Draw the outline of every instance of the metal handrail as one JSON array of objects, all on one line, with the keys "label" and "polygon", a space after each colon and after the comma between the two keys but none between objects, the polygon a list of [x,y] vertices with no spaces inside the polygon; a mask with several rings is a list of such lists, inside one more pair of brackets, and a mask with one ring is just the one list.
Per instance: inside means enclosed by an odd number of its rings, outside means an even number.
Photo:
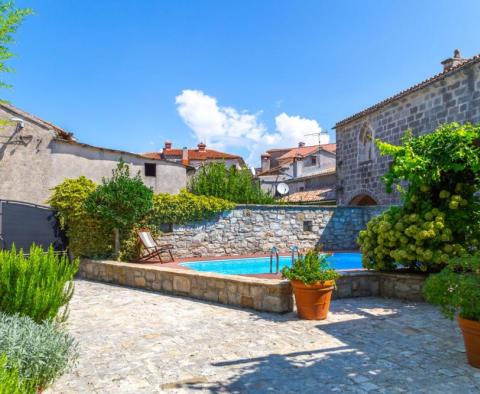
[{"label": "metal handrail", "polygon": [[295,258],[295,251],[297,254],[297,259],[299,255],[299,250],[298,246],[295,245],[291,247],[292,264],[293,265]]},{"label": "metal handrail", "polygon": [[272,247],[270,255],[270,273],[273,273],[273,256],[275,253],[276,259],[276,272],[274,273],[278,273],[279,271],[279,256],[277,248],[275,247],[276,246]]}]

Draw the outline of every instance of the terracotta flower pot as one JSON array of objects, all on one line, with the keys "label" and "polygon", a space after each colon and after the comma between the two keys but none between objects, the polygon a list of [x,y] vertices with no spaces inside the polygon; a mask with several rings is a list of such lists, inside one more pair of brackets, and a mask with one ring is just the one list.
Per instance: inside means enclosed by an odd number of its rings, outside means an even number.
[{"label": "terracotta flower pot", "polygon": [[476,368],[480,368],[480,322],[478,321],[469,320],[459,317],[458,318],[458,323],[461,329],[463,334],[467,357],[469,364]]},{"label": "terracotta flower pot", "polygon": [[292,280],[291,282],[294,293],[299,317],[303,319],[314,320],[321,320],[326,319],[329,309],[331,297],[334,287],[334,281],[319,282],[309,285],[305,285],[302,281]]}]

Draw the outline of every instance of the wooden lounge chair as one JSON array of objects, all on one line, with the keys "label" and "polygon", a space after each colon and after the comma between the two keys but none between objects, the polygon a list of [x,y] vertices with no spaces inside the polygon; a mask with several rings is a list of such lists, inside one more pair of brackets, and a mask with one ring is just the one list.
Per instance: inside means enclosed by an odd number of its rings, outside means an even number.
[{"label": "wooden lounge chair", "polygon": [[160,263],[163,263],[162,256],[161,258],[162,253],[168,253],[170,257],[171,261],[175,261],[172,253],[173,245],[169,244],[165,244],[161,245],[156,242],[148,229],[142,229],[138,231],[138,238],[140,243],[143,247],[142,254],[136,262],[140,263],[149,262],[154,259],[160,261]]}]

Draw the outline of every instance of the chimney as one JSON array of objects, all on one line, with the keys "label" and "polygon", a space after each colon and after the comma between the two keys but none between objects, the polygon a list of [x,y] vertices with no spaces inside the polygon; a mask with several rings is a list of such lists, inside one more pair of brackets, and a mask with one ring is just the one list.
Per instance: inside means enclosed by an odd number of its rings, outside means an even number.
[{"label": "chimney", "polygon": [[452,58],[448,58],[441,62],[444,68],[443,71],[445,72],[450,70],[464,63],[468,59],[463,59],[461,56],[460,51],[459,49],[455,49],[454,54]]},{"label": "chimney", "polygon": [[188,148],[183,146],[182,150],[182,164],[186,165],[190,165],[189,164]]},{"label": "chimney", "polygon": [[293,162],[293,178],[301,177],[303,172],[303,156],[299,155],[296,155]]},{"label": "chimney", "polygon": [[201,152],[205,152],[206,150],[206,144],[202,142],[201,142],[196,146],[198,147],[198,151]]},{"label": "chimney", "polygon": [[172,142],[168,140],[166,140],[164,144],[164,150],[170,150],[172,147]]},{"label": "chimney", "polygon": [[261,170],[262,172],[270,170],[270,166],[271,164],[270,159],[271,155],[267,153],[265,153],[261,155]]},{"label": "chimney", "polygon": [[302,141],[298,143],[298,147],[301,148],[306,146],[305,142],[302,142]]}]

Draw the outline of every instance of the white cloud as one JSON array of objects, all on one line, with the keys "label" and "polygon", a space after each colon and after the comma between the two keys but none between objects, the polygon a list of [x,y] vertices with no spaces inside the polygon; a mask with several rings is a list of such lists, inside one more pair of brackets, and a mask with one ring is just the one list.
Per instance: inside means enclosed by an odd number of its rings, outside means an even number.
[{"label": "white cloud", "polygon": [[239,111],[231,107],[223,107],[219,106],[216,99],[197,90],[184,90],[176,99],[177,108],[178,112],[184,121],[192,130],[198,141],[202,141],[211,146],[220,147],[227,147],[242,146],[247,147],[253,142],[259,142],[263,138],[266,131],[265,125],[258,120],[259,113],[253,114],[243,111]]},{"label": "white cloud", "polygon": [[[295,146],[300,142],[304,142],[308,145],[314,145],[319,143],[319,134],[322,130],[318,122],[313,119],[303,118],[299,116],[290,116],[285,113],[282,113],[275,117],[276,129],[280,135],[280,140],[283,146]],[[320,136],[320,141],[322,144],[330,142],[328,134],[321,133]]]},{"label": "white cloud", "polygon": [[[276,132],[267,133],[267,127],[258,119],[262,112],[252,113],[245,111],[240,111],[234,108],[219,106],[216,98],[207,95],[199,90],[185,90],[176,97],[177,111],[185,123],[189,126],[197,140],[204,142],[209,146],[221,149],[245,148],[250,153],[246,160],[250,165],[259,162],[261,153],[267,149],[274,147],[296,147],[301,140],[309,145],[318,143],[318,136],[304,136],[308,134],[321,132],[321,128],[316,120],[293,116],[282,113],[275,118]],[[322,143],[328,142],[328,136],[322,135]]]}]

